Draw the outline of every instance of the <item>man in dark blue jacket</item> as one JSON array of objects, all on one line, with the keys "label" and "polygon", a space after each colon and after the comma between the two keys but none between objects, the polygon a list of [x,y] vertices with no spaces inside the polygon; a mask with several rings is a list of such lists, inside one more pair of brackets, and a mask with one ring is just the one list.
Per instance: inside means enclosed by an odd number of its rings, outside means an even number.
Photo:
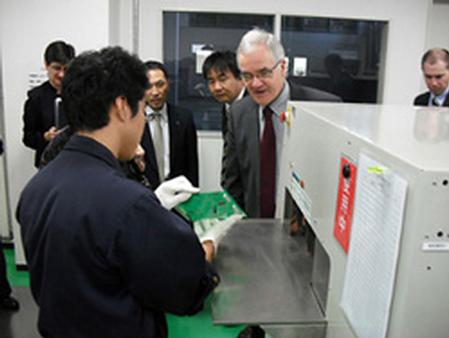
[{"label": "man in dark blue jacket", "polygon": [[83,54],[72,62],[63,80],[62,97],[68,120],[75,133],[58,156],[35,175],[22,192],[17,211],[30,272],[32,293],[39,307],[38,331],[45,337],[106,337],[110,338],[143,337],[168,337],[164,313],[193,314],[201,309],[203,301],[218,283],[218,277],[209,263],[214,252],[213,243],[207,240],[202,245],[189,226],[177,216],[162,207],[153,192],[140,184],[126,178],[118,162],[131,159],[141,138],[145,122],[144,109],[144,92],[148,84],[144,66],[141,61],[118,47]]}]

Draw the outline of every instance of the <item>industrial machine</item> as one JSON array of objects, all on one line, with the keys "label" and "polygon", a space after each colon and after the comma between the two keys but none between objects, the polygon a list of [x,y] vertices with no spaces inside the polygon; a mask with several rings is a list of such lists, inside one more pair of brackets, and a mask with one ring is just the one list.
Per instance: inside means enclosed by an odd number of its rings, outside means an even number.
[{"label": "industrial machine", "polygon": [[[278,184],[276,220],[244,220],[236,224],[222,244],[216,262],[223,280],[212,302],[214,319],[218,323],[245,323],[262,325],[273,338],[300,337],[359,338],[449,337],[449,295],[449,109],[373,105],[291,102],[284,118],[285,129],[280,180]],[[295,214],[302,218],[306,236],[288,236],[287,221]]]}]

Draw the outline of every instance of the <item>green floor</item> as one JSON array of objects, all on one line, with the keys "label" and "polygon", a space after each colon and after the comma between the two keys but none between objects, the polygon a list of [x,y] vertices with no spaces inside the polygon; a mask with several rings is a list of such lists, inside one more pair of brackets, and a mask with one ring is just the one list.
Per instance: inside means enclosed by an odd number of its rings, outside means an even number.
[{"label": "green floor", "polygon": [[[169,338],[235,338],[243,326],[230,326],[213,325],[211,315],[210,302],[208,300],[203,311],[191,317],[180,317],[172,315],[167,316],[169,327]],[[29,279],[28,272],[22,271],[17,271],[15,266],[14,253],[12,249],[3,249],[7,261],[8,269],[8,277],[12,286],[29,286]]]}]

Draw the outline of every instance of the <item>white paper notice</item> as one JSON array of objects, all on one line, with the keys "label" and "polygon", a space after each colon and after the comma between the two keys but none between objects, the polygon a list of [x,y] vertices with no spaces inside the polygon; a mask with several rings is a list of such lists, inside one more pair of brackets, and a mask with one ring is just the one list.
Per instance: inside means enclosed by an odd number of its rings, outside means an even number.
[{"label": "white paper notice", "polygon": [[196,73],[198,74],[202,74],[202,67],[204,62],[209,55],[213,53],[213,51],[211,50],[199,50],[197,51],[196,52]]},{"label": "white paper notice", "polygon": [[29,89],[31,89],[40,85],[46,81],[48,80],[47,72],[44,70],[42,70],[38,72],[32,72],[28,74],[28,85]]},{"label": "white paper notice", "polygon": [[294,60],[293,67],[293,75],[296,76],[306,76],[307,74],[307,58],[303,57],[296,57],[292,60]]},{"label": "white paper notice", "polygon": [[341,305],[348,319],[358,338],[381,338],[386,336],[388,325],[402,226],[407,186],[407,182],[387,167],[363,154],[359,157],[354,218],[351,234],[351,239],[345,276]]}]

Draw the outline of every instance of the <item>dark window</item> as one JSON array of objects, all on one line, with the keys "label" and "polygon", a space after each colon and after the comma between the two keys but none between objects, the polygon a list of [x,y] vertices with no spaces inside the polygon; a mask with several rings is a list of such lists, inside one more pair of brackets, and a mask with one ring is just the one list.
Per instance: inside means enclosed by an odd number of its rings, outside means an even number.
[{"label": "dark window", "polygon": [[221,130],[221,105],[212,98],[208,90],[207,85],[201,73],[196,70],[196,50],[236,50],[242,36],[249,30],[256,26],[273,33],[274,15],[258,15],[236,14],[181,12],[165,11],[163,15],[163,48],[164,62],[167,67],[171,83],[169,101],[175,104],[189,109],[193,114],[197,128],[205,130]]},{"label": "dark window", "polygon": [[346,102],[356,102],[373,103],[377,102],[379,71],[381,48],[384,44],[382,40],[387,23],[378,21],[354,20],[327,18],[282,16],[281,40],[289,60],[289,73],[293,81],[339,95]]}]

